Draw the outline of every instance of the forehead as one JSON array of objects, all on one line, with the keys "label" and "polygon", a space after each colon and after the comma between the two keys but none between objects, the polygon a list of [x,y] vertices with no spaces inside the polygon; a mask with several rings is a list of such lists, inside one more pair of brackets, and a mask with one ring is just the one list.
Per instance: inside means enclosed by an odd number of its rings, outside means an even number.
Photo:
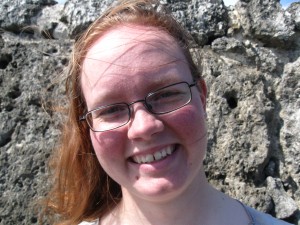
[{"label": "forehead", "polygon": [[107,75],[117,75],[119,70],[120,74],[125,69],[132,73],[141,71],[145,73],[149,70],[157,69],[176,61],[186,61],[182,52],[174,38],[165,32],[153,27],[138,26],[128,24],[130,25],[123,25],[108,31],[95,42],[88,51],[85,59],[83,62],[82,76],[88,78],[93,83]]},{"label": "forehead", "polygon": [[128,25],[121,25],[117,27],[107,31],[106,33],[96,40],[89,50],[87,54],[86,59],[99,59],[103,58],[114,60],[122,61],[121,66],[127,66],[126,61],[132,68],[132,59],[130,64],[127,60],[129,55],[131,59],[135,55],[139,57],[153,51],[160,54],[163,53],[167,60],[171,58],[175,59],[174,51],[180,50],[174,38],[165,32],[154,27],[148,27],[144,26],[127,24]]},{"label": "forehead", "polygon": [[107,32],[95,41],[95,42],[88,51],[82,66],[81,80],[82,90],[85,98],[88,105],[94,104],[108,98],[107,96],[115,95],[126,92],[140,92],[145,91],[147,87],[150,89],[150,85],[155,86],[155,83],[168,83],[182,81],[187,76],[191,77],[189,69],[184,55],[174,38],[165,32],[153,27],[149,27],[133,25],[122,25]]}]

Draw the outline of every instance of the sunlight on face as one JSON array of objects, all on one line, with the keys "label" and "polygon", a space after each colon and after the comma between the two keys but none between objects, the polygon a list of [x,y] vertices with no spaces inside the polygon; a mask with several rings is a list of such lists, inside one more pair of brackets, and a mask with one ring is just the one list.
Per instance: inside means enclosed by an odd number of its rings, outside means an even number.
[{"label": "sunlight on face", "polygon": [[[153,115],[144,106],[142,102],[137,103],[132,106],[132,114],[129,123],[116,129],[104,132],[90,132],[91,138],[95,152],[101,165],[110,177],[121,185],[124,199],[138,197],[144,199],[161,201],[178,195],[193,184],[198,187],[199,182],[204,182],[205,178],[202,163],[206,149],[206,127],[204,114],[205,96],[194,86],[191,87],[192,99],[190,103],[180,109],[164,115]],[[97,40],[88,52],[83,64],[83,70],[81,78],[83,93],[89,110],[105,105],[125,102],[129,103],[144,98],[148,93],[174,83],[183,82],[192,83],[193,79],[189,67],[181,50],[174,39],[166,33],[155,28],[131,25],[117,27],[109,31]]]}]

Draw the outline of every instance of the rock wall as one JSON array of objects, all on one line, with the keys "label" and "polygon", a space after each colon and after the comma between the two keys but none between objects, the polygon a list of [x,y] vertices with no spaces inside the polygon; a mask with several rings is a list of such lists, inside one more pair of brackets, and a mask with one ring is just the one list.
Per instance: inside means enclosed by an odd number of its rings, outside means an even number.
[{"label": "rock wall", "polygon": [[[208,104],[209,147],[205,163],[208,178],[217,188],[253,207],[295,224],[300,225],[300,135],[300,3],[293,3],[288,9],[283,9],[277,0],[240,0],[235,6],[225,7],[221,0],[165,0],[160,3],[169,8],[177,19],[192,33],[198,45],[193,51],[199,62],[209,89]],[[59,136],[58,122],[59,118],[51,109],[51,100],[63,101],[63,78],[61,74],[66,67],[74,38],[114,0],[88,0],[84,1],[70,0],[63,5],[59,5],[53,0],[37,0],[17,1],[1,0],[0,5],[0,170],[0,225],[37,224],[37,210],[33,205],[46,191],[49,186],[47,182],[47,160]]]}]

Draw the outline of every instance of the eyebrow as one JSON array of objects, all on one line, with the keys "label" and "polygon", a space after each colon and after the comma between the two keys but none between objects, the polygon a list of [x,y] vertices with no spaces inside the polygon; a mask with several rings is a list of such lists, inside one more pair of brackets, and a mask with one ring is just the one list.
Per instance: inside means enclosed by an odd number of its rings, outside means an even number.
[{"label": "eyebrow", "polygon": [[[128,103],[127,101],[123,100],[121,95],[120,97],[120,93],[118,93],[111,91],[104,91],[97,97],[97,101],[96,101],[92,104],[90,109],[88,109],[89,111],[100,107],[112,104],[120,103],[125,102],[123,103]],[[145,96],[141,96],[142,99],[148,95],[149,93],[154,92],[159,89],[169,85],[175,83],[182,81],[184,81],[174,76],[166,76],[168,77],[163,77],[160,79],[158,79],[151,81],[141,88],[145,90],[144,95]],[[129,102],[139,100],[137,99],[131,99]]]},{"label": "eyebrow", "polygon": [[[171,69],[167,69],[164,76],[157,77],[157,75],[154,80],[151,74],[153,73],[160,72],[158,71],[163,70],[169,67],[172,68],[172,64],[179,63],[177,62],[185,63],[187,63],[181,60],[176,60],[169,62],[159,66],[156,68],[148,68],[152,71],[147,76],[148,72],[145,72],[145,79],[146,79],[150,80],[148,82],[144,82],[144,87],[140,86],[144,93],[144,97],[143,95],[142,98],[146,97],[146,95],[159,89],[165,86],[167,86],[171,84],[183,81],[192,82],[187,80],[181,80],[183,79],[176,75],[178,75],[178,71],[175,71]],[[97,99],[91,106],[92,107],[88,110],[92,110],[99,107],[111,104],[123,102],[127,102],[126,101],[122,101],[122,97],[119,92],[117,93],[115,92],[110,89],[104,87],[104,91],[102,91],[98,94]],[[120,77],[115,78],[118,79],[121,85],[122,84],[123,84],[122,78],[121,80]],[[116,83],[116,84],[115,88],[118,89],[119,83]],[[112,74],[106,74],[106,76],[115,76]],[[136,99],[131,100],[135,102]],[[129,83],[129,87],[130,89],[130,85]],[[192,80],[192,75],[191,78]]]},{"label": "eyebrow", "polygon": [[166,76],[168,77],[163,77],[160,79],[154,80],[150,82],[152,83],[148,83],[147,88],[147,93],[153,92],[165,86],[182,81],[182,80],[177,77],[173,76]]}]

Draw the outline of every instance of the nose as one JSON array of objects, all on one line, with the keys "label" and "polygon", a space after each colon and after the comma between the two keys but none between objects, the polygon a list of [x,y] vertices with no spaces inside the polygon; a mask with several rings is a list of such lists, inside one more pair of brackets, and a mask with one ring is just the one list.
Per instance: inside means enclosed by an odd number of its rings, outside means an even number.
[{"label": "nose", "polygon": [[153,135],[158,133],[162,131],[164,129],[164,125],[162,121],[162,120],[159,119],[157,115],[151,114],[145,107],[142,103],[139,103],[134,106],[132,106],[132,111],[131,119],[129,123],[128,134],[128,138],[132,140],[144,140],[149,141],[152,137]]}]

